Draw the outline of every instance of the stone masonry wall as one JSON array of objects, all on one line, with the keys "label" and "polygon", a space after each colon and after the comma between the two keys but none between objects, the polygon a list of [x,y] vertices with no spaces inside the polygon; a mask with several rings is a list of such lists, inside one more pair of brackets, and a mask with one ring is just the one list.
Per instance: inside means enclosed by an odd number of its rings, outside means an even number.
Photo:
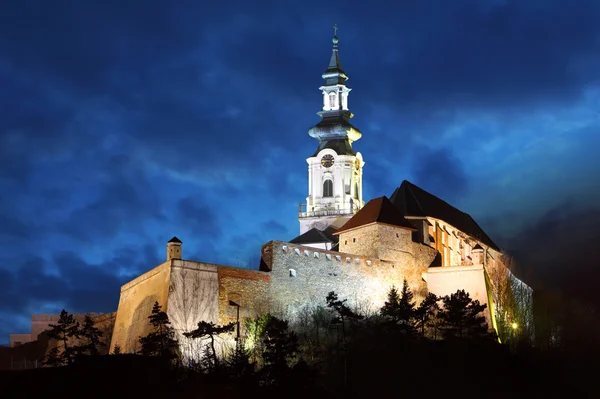
[{"label": "stone masonry wall", "polygon": [[168,299],[166,305],[163,309],[167,312],[171,325],[175,331],[175,337],[178,341],[184,361],[195,358],[201,351],[201,344],[200,340],[187,338],[182,334],[196,329],[199,321],[219,323],[218,314],[218,298],[219,292],[217,270],[218,265],[182,260],[172,260],[170,272],[170,281]]},{"label": "stone masonry wall", "polygon": [[[428,293],[426,283],[422,280],[422,275],[432,263],[436,256],[437,251],[428,245],[412,242],[412,230],[379,223],[376,223],[348,231],[340,234],[340,250],[363,256],[375,257],[384,262],[391,262],[394,268],[399,269],[402,276],[406,279],[418,301]],[[402,284],[401,279],[400,286],[396,285],[399,289]]]},{"label": "stone masonry wall", "polygon": [[230,300],[240,305],[240,320],[242,331],[244,327],[243,319],[247,318],[253,318],[268,313],[271,308],[271,302],[268,296],[269,285],[271,280],[269,273],[232,267],[218,266],[219,292],[219,324],[225,324],[237,321],[237,308],[229,304]]},{"label": "stone masonry wall", "polygon": [[[411,262],[404,262],[407,266],[401,266],[403,262],[381,261],[379,259],[347,253],[319,250],[313,248],[277,241],[272,241],[264,245],[263,250],[271,259],[271,283],[269,289],[273,311],[293,320],[303,308],[321,305],[325,306],[325,298],[330,291],[335,291],[341,299],[348,299],[349,304],[365,312],[376,312],[383,304],[391,285],[401,288],[405,277],[418,296],[422,296],[423,283],[420,276],[421,266],[427,264],[427,261]],[[435,251],[425,251],[419,256],[431,258],[429,262],[435,257]],[[409,270],[416,266],[418,270]]]},{"label": "stone masonry wall", "polygon": [[117,344],[123,353],[132,353],[139,350],[138,337],[147,335],[150,329],[148,317],[151,313],[153,305],[156,301],[165,309],[169,292],[171,261],[168,261],[122,286],[110,350],[111,354]]}]

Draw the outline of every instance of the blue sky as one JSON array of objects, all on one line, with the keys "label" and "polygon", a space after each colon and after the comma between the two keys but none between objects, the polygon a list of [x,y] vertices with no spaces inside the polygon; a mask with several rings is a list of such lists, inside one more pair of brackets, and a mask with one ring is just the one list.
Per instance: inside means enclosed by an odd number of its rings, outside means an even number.
[{"label": "blue sky", "polygon": [[166,241],[176,234],[183,242],[184,258],[247,267],[256,267],[261,245],[272,239],[288,240],[298,235],[297,208],[307,195],[306,159],[317,147],[306,131],[319,121],[321,75],[330,59],[332,24],[337,23],[341,61],[350,78],[349,106],[364,137],[353,146],[364,155],[364,198],[389,195],[405,178],[471,214],[498,244],[515,255],[522,273],[537,287],[572,290],[576,281],[585,283],[579,293],[590,293],[600,250],[596,249],[600,196],[600,4],[596,1],[473,0],[451,1],[408,0],[395,2],[231,1],[227,3],[188,1],[20,1],[3,4],[0,20],[0,343],[7,343],[8,333],[27,331],[30,313],[69,311],[116,311],[120,285],[163,261]]}]

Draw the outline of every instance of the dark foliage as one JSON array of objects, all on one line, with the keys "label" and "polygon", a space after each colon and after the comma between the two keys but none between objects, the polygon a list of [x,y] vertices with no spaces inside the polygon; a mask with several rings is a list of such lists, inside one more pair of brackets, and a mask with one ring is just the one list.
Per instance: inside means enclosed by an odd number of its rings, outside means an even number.
[{"label": "dark foliage", "polygon": [[99,348],[105,344],[100,340],[103,334],[99,329],[94,326],[94,322],[90,315],[85,315],[84,322],[79,332],[82,343],[74,348],[78,354],[95,356],[99,355]]},{"label": "dark foliage", "polygon": [[60,314],[59,319],[56,325],[50,325],[51,329],[46,332],[48,337],[57,341],[57,347],[50,350],[47,356],[43,363],[50,366],[55,366],[68,365],[72,364],[77,353],[76,347],[72,346],[69,341],[73,338],[79,338],[80,334],[80,327],[79,322],[76,321],[73,315],[67,312],[63,309]]},{"label": "dark foliage", "polygon": [[440,309],[438,302],[439,298],[433,293],[428,293],[424,300],[418,306],[415,311],[415,321],[417,330],[419,334],[423,337],[425,337],[427,329],[434,328],[431,321],[435,319]]},{"label": "dark foliage", "polygon": [[416,318],[415,303],[413,299],[414,296],[406,280],[404,278],[402,291],[399,295],[396,288],[392,287],[388,293],[388,297],[384,305],[381,310],[381,315],[385,317],[397,331],[405,335],[412,335],[416,332],[415,328],[416,324]]},{"label": "dark foliage", "polygon": [[472,300],[469,295],[465,290],[458,290],[457,292],[442,298],[444,306],[443,310],[438,314],[443,323],[442,331],[444,338],[480,338],[489,337],[488,328],[485,318],[482,312],[487,308],[486,304],[480,304],[478,300]]},{"label": "dark foliage", "polygon": [[148,356],[158,356],[173,359],[177,357],[177,343],[174,332],[166,312],[162,311],[158,302],[155,302],[150,316],[148,317],[153,329],[147,336],[138,338],[141,345],[140,354]]},{"label": "dark foliage", "polygon": [[208,338],[210,339],[207,356],[205,356],[206,362],[206,368],[217,368],[219,365],[218,359],[215,347],[215,336],[225,333],[231,332],[235,329],[236,323],[234,322],[224,325],[216,325],[212,322],[200,321],[198,324],[196,329],[189,332],[185,332],[184,335],[189,338],[198,339]]}]

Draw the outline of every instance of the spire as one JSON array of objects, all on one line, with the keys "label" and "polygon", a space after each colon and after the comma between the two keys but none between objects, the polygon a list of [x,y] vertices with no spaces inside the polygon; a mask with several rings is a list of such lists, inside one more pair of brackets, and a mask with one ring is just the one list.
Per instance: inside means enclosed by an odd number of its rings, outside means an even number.
[{"label": "spire", "polygon": [[340,62],[338,48],[338,44],[339,40],[337,36],[337,32],[338,28],[336,24],[333,25],[334,31],[334,35],[332,40],[333,46],[332,54],[330,60],[328,67],[324,74],[321,76],[326,80],[325,84],[328,85],[343,84],[349,79],[343,70]]},{"label": "spire", "polygon": [[309,129],[309,135],[319,141],[319,145],[315,153],[315,155],[325,148],[331,148],[339,155],[356,155],[353,150],[351,144],[362,136],[361,132],[352,125],[349,121],[353,116],[348,107],[348,95],[351,89],[345,86],[345,81],[349,79],[341,66],[338,51],[337,25],[334,25],[334,35],[332,40],[333,46],[333,52],[327,70],[321,75],[325,81],[324,85],[319,88],[322,92],[323,98],[323,108],[318,114],[322,119],[318,124]]}]

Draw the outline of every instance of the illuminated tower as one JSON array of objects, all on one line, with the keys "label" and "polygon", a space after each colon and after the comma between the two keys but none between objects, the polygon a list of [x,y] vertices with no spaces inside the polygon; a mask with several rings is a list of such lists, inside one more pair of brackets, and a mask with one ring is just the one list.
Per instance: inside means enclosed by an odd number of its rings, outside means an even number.
[{"label": "illuminated tower", "polygon": [[349,122],[353,115],[348,108],[348,97],[350,90],[344,83],[349,79],[341,66],[338,51],[337,27],[334,25],[333,49],[328,68],[322,76],[326,83],[320,87],[323,97],[323,108],[318,114],[321,118],[320,122],[309,130],[309,135],[318,140],[318,147],[315,153],[307,159],[308,167],[308,194],[305,205],[301,203],[299,213],[300,235],[313,228],[324,230],[330,226],[338,229],[364,205],[362,194],[362,168],[364,164],[361,153],[352,151],[352,143],[361,138],[362,133]]}]

